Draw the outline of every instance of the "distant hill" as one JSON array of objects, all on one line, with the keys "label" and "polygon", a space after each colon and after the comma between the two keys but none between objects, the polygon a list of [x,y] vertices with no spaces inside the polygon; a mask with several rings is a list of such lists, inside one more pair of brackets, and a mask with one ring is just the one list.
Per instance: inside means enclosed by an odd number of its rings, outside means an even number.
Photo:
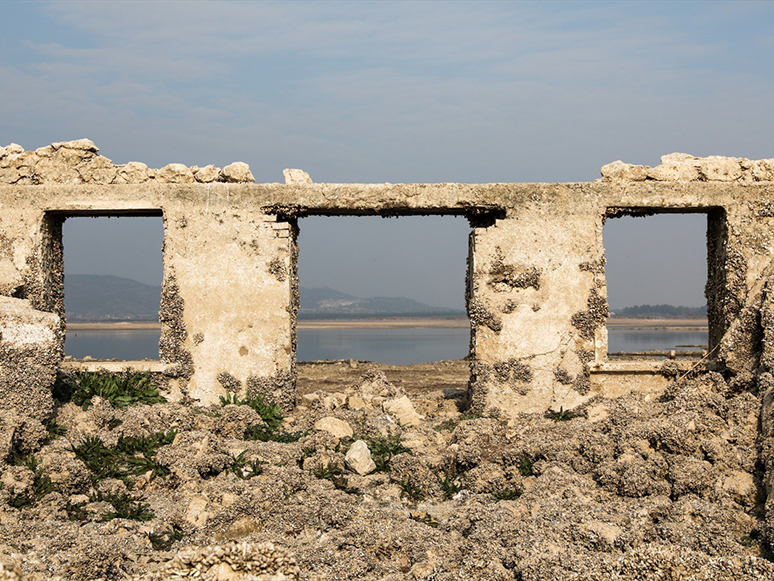
[{"label": "distant hill", "polygon": [[691,307],[677,306],[666,304],[659,305],[641,305],[612,310],[614,311],[612,316],[622,318],[659,319],[673,319],[707,318],[707,306],[697,307]]},{"label": "distant hill", "polygon": [[[107,275],[65,275],[65,304],[68,322],[118,321],[158,321],[161,287],[146,285],[130,279]],[[380,297],[360,298],[329,288],[301,288],[299,289],[301,301],[299,317],[307,319],[382,317],[403,316],[429,317],[436,316],[465,316],[465,311],[427,305],[405,297]]]},{"label": "distant hill", "polygon": [[361,318],[383,316],[465,316],[465,311],[441,307],[436,307],[403,297],[381,297],[359,298],[327,287],[319,288],[311,288],[299,287],[300,301],[299,318],[306,319],[341,318]]},{"label": "distant hill", "polygon": [[149,286],[127,278],[107,275],[65,275],[65,306],[68,322],[103,321],[158,321],[161,291],[161,286]]}]

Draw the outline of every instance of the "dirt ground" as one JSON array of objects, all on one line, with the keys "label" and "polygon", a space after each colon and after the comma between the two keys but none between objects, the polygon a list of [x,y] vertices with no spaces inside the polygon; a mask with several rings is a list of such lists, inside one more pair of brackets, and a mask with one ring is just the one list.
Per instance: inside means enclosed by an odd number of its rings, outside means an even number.
[{"label": "dirt ground", "polygon": [[469,365],[466,360],[448,361],[400,366],[352,360],[337,361],[300,362],[297,367],[298,373],[297,387],[300,395],[320,390],[331,392],[342,391],[354,384],[367,369],[376,369],[384,373],[390,383],[405,390],[409,394],[419,394],[436,390],[466,390],[469,378]]}]

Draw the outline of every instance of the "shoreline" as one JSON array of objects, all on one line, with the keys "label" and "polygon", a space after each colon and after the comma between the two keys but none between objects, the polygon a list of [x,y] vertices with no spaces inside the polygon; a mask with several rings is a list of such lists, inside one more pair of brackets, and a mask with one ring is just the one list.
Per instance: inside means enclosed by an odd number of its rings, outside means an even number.
[{"label": "shoreline", "polygon": [[680,331],[708,331],[708,323],[706,319],[650,319],[618,318],[613,317],[608,319],[607,325],[608,330],[657,330]]},{"label": "shoreline", "polygon": [[[397,317],[393,318],[355,319],[324,319],[316,320],[302,319],[297,322],[297,329],[345,329],[368,328],[374,329],[385,328],[468,328],[471,322],[465,317]],[[608,330],[664,330],[687,331],[704,331],[708,329],[707,321],[702,319],[649,319],[609,318],[607,324]],[[135,322],[83,322],[67,324],[67,329],[73,331],[149,331],[160,330],[160,323],[151,321],[137,321]]]}]

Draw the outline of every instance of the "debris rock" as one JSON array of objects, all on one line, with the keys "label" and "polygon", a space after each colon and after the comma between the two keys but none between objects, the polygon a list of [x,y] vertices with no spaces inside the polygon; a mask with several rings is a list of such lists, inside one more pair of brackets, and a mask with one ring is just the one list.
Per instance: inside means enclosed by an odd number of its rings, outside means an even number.
[{"label": "debris rock", "polygon": [[345,457],[347,466],[353,471],[361,475],[366,475],[374,471],[376,467],[366,442],[362,440],[356,440],[350,448]]},{"label": "debris rock", "polygon": [[603,181],[643,181],[646,179],[650,166],[628,164],[619,160],[606,165],[601,168],[601,173]]},{"label": "debris rock", "polygon": [[224,181],[232,183],[253,183],[255,180],[249,168],[249,165],[243,162],[235,162],[224,167],[222,171],[222,174]]},{"label": "debris rock", "polygon": [[221,176],[221,170],[213,165],[208,165],[203,168],[201,168],[194,172],[194,177],[197,182],[204,183],[210,183],[218,181]]},{"label": "debris rock", "polygon": [[384,411],[392,414],[397,419],[401,426],[408,427],[413,427],[421,425],[421,418],[415,409],[408,397],[404,395],[405,396],[387,401],[382,404]]},{"label": "debris rock", "polygon": [[286,185],[312,185],[313,183],[308,173],[298,169],[284,169],[283,173]]},{"label": "debris rock", "polygon": [[188,167],[183,164],[177,163],[171,163],[156,171],[155,178],[156,182],[169,183],[191,183],[195,181],[194,175]]},{"label": "debris rock", "polygon": [[149,180],[148,169],[146,164],[139,162],[129,162],[122,166],[118,166],[117,179],[117,183],[143,183]]},{"label": "debris rock", "polygon": [[315,422],[314,427],[315,429],[327,432],[337,438],[352,437],[354,432],[351,427],[347,422],[331,416],[327,416]]}]

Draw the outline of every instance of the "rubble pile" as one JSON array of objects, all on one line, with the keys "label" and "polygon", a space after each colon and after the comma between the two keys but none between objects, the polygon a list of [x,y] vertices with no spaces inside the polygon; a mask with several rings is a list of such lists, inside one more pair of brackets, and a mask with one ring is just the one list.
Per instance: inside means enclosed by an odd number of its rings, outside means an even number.
[{"label": "rubble pile", "polygon": [[774,181],[774,159],[751,160],[743,158],[716,156],[700,157],[682,153],[672,153],[661,157],[661,164],[654,167],[624,163],[619,160],[601,167],[601,181],[625,181],[632,182],[651,181],[704,182],[749,182]]},{"label": "rubble pile", "polygon": [[663,579],[752,580],[773,578],[758,427],[765,384],[728,382],[717,372],[679,381],[660,396],[633,393],[610,401],[597,396],[570,414],[524,414],[509,420],[467,411],[458,389],[406,393],[379,370],[370,370],[345,390],[308,392],[288,417],[238,399],[205,408],[168,402],[117,409],[96,395],[87,407],[57,400],[52,425],[32,418],[0,424],[3,458],[0,467],[0,563],[19,580],[115,579],[298,580],[554,580]]},{"label": "rubble pile", "polygon": [[171,163],[159,169],[148,168],[146,164],[137,161],[117,166],[109,159],[98,154],[98,149],[90,139],[81,139],[73,141],[59,142],[31,151],[25,151],[23,147],[13,143],[0,149],[0,184],[19,185],[38,185],[48,183],[75,184],[137,184],[152,181],[158,183],[212,183],[216,182],[237,183],[251,183],[255,181],[248,165],[242,162],[235,162],[222,168],[209,165],[202,167]]}]

